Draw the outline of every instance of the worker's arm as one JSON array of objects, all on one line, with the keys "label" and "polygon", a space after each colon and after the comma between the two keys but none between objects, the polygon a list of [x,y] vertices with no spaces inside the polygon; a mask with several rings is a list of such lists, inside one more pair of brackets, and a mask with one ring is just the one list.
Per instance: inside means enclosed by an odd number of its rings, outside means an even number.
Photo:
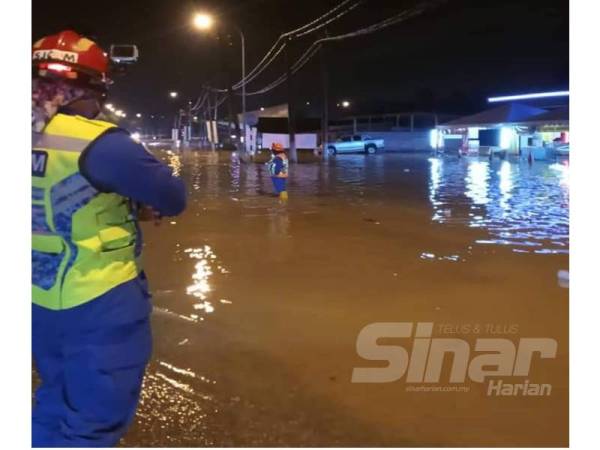
[{"label": "worker's arm", "polygon": [[141,145],[133,140],[128,133],[119,130],[103,135],[90,146],[82,156],[80,166],[81,172],[90,182],[93,186],[103,192],[113,192],[153,208],[157,212],[165,216],[172,216],[180,214],[186,207],[186,192],[184,182],[179,178],[173,176],[170,168],[158,160]]}]

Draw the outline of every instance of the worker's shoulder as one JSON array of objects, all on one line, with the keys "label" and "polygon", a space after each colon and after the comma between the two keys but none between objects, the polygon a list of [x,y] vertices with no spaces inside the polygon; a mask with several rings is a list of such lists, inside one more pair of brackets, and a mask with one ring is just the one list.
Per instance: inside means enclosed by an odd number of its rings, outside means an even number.
[{"label": "worker's shoulder", "polygon": [[131,152],[137,153],[141,151],[146,152],[145,147],[139,142],[134,139],[127,130],[117,127],[111,127],[95,139],[91,144],[89,150],[93,150],[95,152],[114,152],[116,151],[120,154]]},{"label": "worker's shoulder", "polygon": [[113,128],[119,128],[116,124],[104,119],[103,117],[99,117],[95,119],[91,119],[80,115],[75,115],[62,113],[58,113],[55,117],[51,124],[56,123],[66,122],[70,122],[71,126],[75,125],[81,127],[89,127],[106,129]]},{"label": "worker's shoulder", "polygon": [[49,134],[63,135],[71,137],[89,140],[93,140],[99,136],[107,132],[112,132],[120,130],[128,134],[125,130],[121,130],[116,124],[101,120],[91,119],[78,115],[74,115],[59,113],[50,121],[46,127],[45,132]]},{"label": "worker's shoulder", "polygon": [[[80,170],[90,179],[95,180],[97,185],[107,185],[109,178],[111,186],[115,181],[113,177],[117,172],[122,174],[124,170],[128,172],[131,177],[136,177],[136,168],[143,166],[144,162],[147,158],[147,151],[143,145],[133,139],[127,131],[117,128],[112,128],[110,132],[105,133],[101,135],[91,143],[81,156],[80,161]],[[120,183],[122,180],[116,180]]]}]

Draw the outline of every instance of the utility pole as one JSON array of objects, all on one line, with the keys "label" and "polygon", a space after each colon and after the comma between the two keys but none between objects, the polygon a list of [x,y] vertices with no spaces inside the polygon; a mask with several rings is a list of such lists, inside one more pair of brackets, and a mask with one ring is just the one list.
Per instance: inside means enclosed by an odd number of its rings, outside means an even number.
[{"label": "utility pole", "polygon": [[207,104],[205,114],[207,121],[206,120],[207,131],[207,135],[210,145],[211,151],[215,152],[215,137],[213,132],[213,128],[211,104],[211,92],[209,91],[207,95]]},{"label": "utility pole", "polygon": [[214,124],[213,131],[214,141],[213,148],[215,148],[215,146],[219,140],[218,127],[218,111],[219,103],[218,94],[219,93],[215,92],[214,111]]},{"label": "utility pole", "polygon": [[240,142],[242,142],[242,135],[243,137],[243,148],[245,153],[248,152],[247,138],[246,131],[246,84],[245,80],[246,76],[246,58],[245,41],[245,37],[243,32],[240,28],[236,26],[236,28],[239,33],[241,41],[241,54],[242,76],[242,118],[241,127]]},{"label": "utility pole", "polygon": [[235,131],[235,133],[239,140],[239,124],[237,118],[234,113],[234,97],[232,85],[231,68],[231,64],[228,62],[232,59],[229,58],[233,44],[232,45],[231,34],[226,34],[227,42],[223,44],[225,44],[227,49],[228,49],[227,58],[228,63],[225,65],[227,85],[228,105],[228,119],[229,123],[228,136],[229,140],[232,133],[231,134],[232,127]]},{"label": "utility pole", "polygon": [[192,126],[193,122],[192,119],[192,102],[188,100],[187,118],[188,128],[186,136],[186,141],[188,141],[188,146],[190,146],[191,148],[192,132]]},{"label": "utility pole", "polygon": [[298,161],[295,136],[296,125],[295,120],[295,94],[293,86],[290,49],[292,40],[290,37],[287,44],[285,53],[286,67],[286,77],[288,104],[288,123],[289,145],[289,160],[293,163]]},{"label": "utility pole", "polygon": [[228,130],[229,134],[227,138],[231,139],[231,134],[232,128],[239,139],[239,128],[237,119],[235,118],[233,102],[234,98],[233,90],[231,86],[231,78],[229,72],[227,77],[228,81],[227,95],[228,97],[227,101],[228,113]]},{"label": "utility pole", "polygon": [[[327,160],[329,155],[327,146],[329,133],[328,129],[329,121],[328,107],[329,105],[329,77],[327,63],[326,44],[322,42],[320,51],[321,61],[322,83],[323,90],[322,109],[322,121],[321,125],[322,131],[321,137],[322,151],[322,159]],[[325,30],[325,37],[328,36],[327,30]]]},{"label": "utility pole", "polygon": [[[232,82],[231,80],[230,65],[223,60],[228,58],[230,52],[224,53],[231,45],[230,35],[224,35],[220,33],[217,33],[217,37],[219,48],[218,55],[219,67],[221,74],[225,77],[227,89],[227,111],[228,127],[226,139],[230,139],[231,131],[234,124],[238,121],[234,121],[233,106],[233,90],[231,86]],[[215,98],[215,107],[218,100]],[[228,42],[224,42],[226,38]],[[222,58],[224,54],[225,58]]]}]

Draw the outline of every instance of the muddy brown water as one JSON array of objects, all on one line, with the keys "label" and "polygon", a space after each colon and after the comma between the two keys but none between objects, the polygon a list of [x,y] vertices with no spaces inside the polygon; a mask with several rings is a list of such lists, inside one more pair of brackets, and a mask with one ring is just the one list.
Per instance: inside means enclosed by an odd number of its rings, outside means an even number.
[{"label": "muddy brown water", "polygon": [[[136,422],[121,443],[126,446],[420,446],[424,445],[557,446],[568,445],[568,289],[559,285],[558,270],[568,270],[569,170],[567,162],[537,163],[410,154],[342,155],[326,163],[308,162],[292,165],[287,204],[270,195],[270,180],[263,164],[243,164],[233,153],[155,151],[176,170],[190,188],[188,210],[180,217],[164,220],[160,227],[144,224],[145,265],[154,295],[154,358],[149,367]],[[384,367],[386,362],[365,360],[357,354],[356,339],[363,326],[377,322],[433,322],[433,337],[464,339],[473,349],[477,338],[503,338],[517,344],[520,338],[551,338],[558,342],[556,358],[534,358],[527,377],[502,377],[507,383],[546,383],[553,387],[549,396],[488,396],[488,385],[467,379],[462,384],[448,382],[452,357],[445,360],[440,382],[426,386],[460,388],[464,391],[411,391],[405,377],[388,383],[351,383],[354,367]],[[410,349],[412,340],[387,340]]]}]

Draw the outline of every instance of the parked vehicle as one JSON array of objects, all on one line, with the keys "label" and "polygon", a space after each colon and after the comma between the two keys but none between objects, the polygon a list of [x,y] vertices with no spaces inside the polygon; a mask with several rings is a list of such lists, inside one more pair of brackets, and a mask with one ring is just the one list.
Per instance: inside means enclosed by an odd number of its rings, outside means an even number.
[{"label": "parked vehicle", "polygon": [[384,149],[384,139],[374,139],[367,135],[353,135],[351,136],[343,136],[335,142],[331,143],[328,143],[328,150],[330,154],[345,153],[356,153],[363,152],[369,154],[373,154],[380,150]]}]

